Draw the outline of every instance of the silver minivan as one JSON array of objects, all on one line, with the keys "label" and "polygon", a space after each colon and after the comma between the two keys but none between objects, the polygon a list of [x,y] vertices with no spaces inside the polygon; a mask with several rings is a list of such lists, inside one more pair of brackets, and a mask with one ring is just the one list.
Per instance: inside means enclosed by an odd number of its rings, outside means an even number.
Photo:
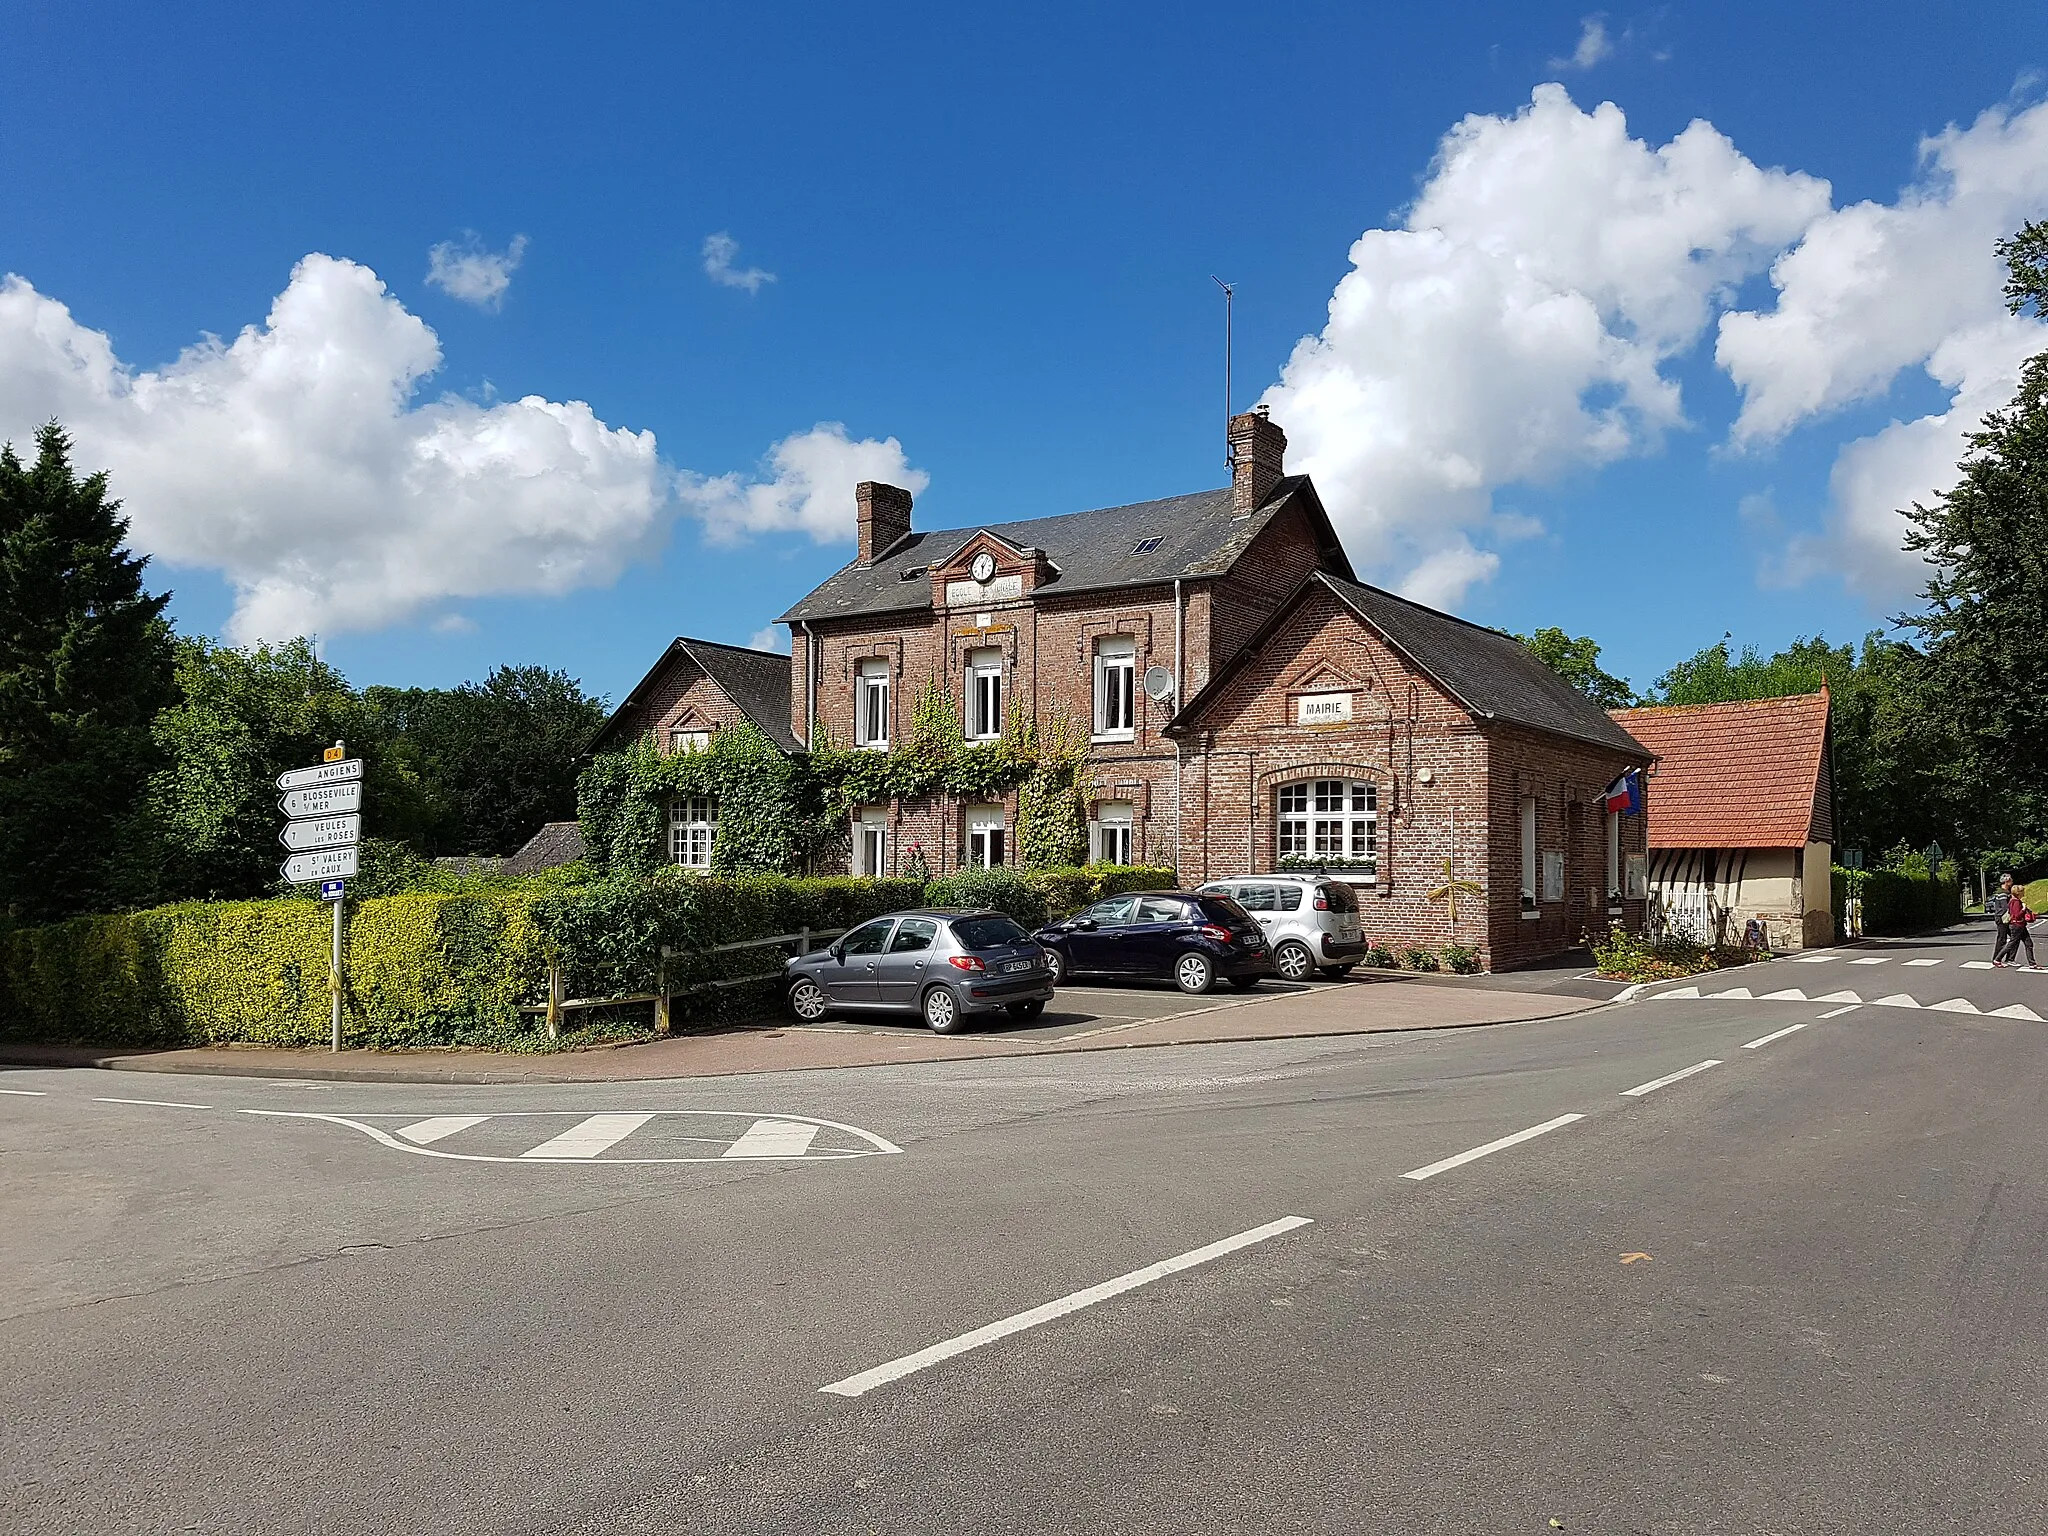
[{"label": "silver minivan", "polygon": [[1199,889],[1230,896],[1255,918],[1266,932],[1276,972],[1284,980],[1303,981],[1316,971],[1333,980],[1349,972],[1366,953],[1357,894],[1349,884],[1326,875],[1285,873],[1218,880],[1206,883]]}]

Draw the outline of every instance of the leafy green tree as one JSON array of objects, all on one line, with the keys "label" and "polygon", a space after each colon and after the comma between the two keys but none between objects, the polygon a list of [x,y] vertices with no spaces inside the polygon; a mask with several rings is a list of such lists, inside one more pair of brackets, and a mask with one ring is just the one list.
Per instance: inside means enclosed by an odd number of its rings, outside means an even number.
[{"label": "leafy green tree", "polygon": [[[1971,434],[1957,485],[1928,506],[1915,505],[1905,547],[1922,555],[1934,570],[1924,591],[1926,611],[1903,620],[1925,640],[1930,670],[1928,729],[1944,738],[1952,760],[1950,806],[1965,846],[2027,846],[2048,832],[2048,800],[2040,770],[2048,760],[2048,703],[2041,684],[2048,671],[2048,526],[2048,352],[2025,362],[2016,398]],[[2048,223],[2035,222],[1998,247],[2010,270],[2006,293],[2011,312],[2048,320]]]},{"label": "leafy green tree", "polygon": [[585,749],[607,715],[604,701],[584,694],[577,678],[537,666],[494,668],[482,683],[465,683],[453,690],[369,688],[364,698],[409,751],[433,810],[428,838],[435,853],[497,855],[513,853],[547,821],[574,819],[577,813],[577,779]]},{"label": "leafy green tree", "polygon": [[365,832],[414,845],[424,840],[432,814],[407,750],[371,706],[303,639],[239,650],[191,638],[178,641],[176,675],[179,699],[157,716],[154,733],[165,763],[149,782],[149,807],[164,839],[163,896],[225,898],[260,895],[274,885],[282,857],[275,777],[282,771],[316,762],[322,749],[338,739],[365,761]]},{"label": "leafy green tree", "polygon": [[1633,688],[1627,681],[1603,670],[1598,663],[1601,647],[1590,637],[1570,637],[1559,627],[1540,628],[1532,635],[1514,637],[1577,690],[1604,709],[1625,708],[1636,702]]},{"label": "leafy green tree", "polygon": [[136,808],[154,761],[150,718],[171,696],[171,631],[162,614],[169,594],[151,595],[142,586],[146,561],[124,548],[128,526],[102,472],[80,478],[72,467],[68,437],[53,422],[37,432],[35,463],[24,466],[10,444],[0,448],[0,911],[31,922],[117,906],[135,898],[137,875],[152,865],[148,849],[137,844]]}]

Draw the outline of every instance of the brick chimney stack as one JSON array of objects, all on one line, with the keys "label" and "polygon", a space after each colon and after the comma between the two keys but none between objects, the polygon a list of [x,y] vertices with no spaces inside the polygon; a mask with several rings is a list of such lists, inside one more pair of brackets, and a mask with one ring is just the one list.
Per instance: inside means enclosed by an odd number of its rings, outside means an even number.
[{"label": "brick chimney stack", "polygon": [[913,495],[909,490],[879,482],[861,482],[856,487],[858,551],[859,564],[869,565],[911,532]]},{"label": "brick chimney stack", "polygon": [[1285,472],[1283,465],[1287,439],[1282,429],[1268,418],[1265,406],[1260,406],[1230,419],[1228,441],[1233,471],[1233,515],[1243,515],[1261,507]]}]

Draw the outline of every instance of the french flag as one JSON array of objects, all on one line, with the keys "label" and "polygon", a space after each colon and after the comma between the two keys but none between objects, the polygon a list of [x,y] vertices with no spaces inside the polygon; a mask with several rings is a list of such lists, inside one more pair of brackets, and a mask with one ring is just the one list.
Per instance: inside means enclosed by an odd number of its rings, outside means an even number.
[{"label": "french flag", "polygon": [[1640,770],[1632,768],[1627,770],[1608,786],[1605,792],[1605,808],[1609,813],[1640,814],[1642,803]]}]

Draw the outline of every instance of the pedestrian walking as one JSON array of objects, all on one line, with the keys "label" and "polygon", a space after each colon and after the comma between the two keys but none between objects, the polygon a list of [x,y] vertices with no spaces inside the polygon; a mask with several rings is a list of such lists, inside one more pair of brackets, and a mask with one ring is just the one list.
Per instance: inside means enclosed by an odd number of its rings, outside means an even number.
[{"label": "pedestrian walking", "polygon": [[1999,875],[1996,888],[1986,895],[1985,908],[1994,918],[1994,946],[1993,967],[2003,967],[2009,940],[2010,900],[2013,892],[2014,878],[2009,872]]},{"label": "pedestrian walking", "polygon": [[2026,905],[2023,888],[2014,885],[2008,899],[2008,915],[2005,965],[2010,966],[2016,960],[2019,948],[2024,945],[2027,955],[2027,969],[2039,971],[2029,927],[2036,917]]}]

